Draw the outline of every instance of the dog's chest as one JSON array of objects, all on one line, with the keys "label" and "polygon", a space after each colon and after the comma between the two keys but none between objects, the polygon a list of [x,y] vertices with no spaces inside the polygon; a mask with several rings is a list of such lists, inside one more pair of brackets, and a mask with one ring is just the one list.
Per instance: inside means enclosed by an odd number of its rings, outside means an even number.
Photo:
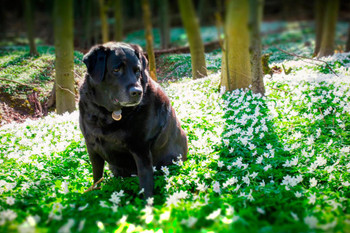
[{"label": "dog's chest", "polygon": [[124,155],[129,153],[127,141],[127,135],[125,131],[116,131],[107,135],[93,136],[91,136],[89,141],[91,141],[93,145],[93,150],[97,152],[103,159],[110,163],[117,159],[121,156],[119,155]]}]

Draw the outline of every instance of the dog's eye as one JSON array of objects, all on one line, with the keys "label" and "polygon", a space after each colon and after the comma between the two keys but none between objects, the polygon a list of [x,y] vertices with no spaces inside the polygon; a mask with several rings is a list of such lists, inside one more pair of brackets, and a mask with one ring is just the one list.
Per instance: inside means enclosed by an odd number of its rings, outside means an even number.
[{"label": "dog's eye", "polygon": [[113,71],[114,73],[118,73],[120,70],[120,68],[114,68]]},{"label": "dog's eye", "polygon": [[135,70],[135,74],[139,75],[141,71],[139,67],[138,66]]}]

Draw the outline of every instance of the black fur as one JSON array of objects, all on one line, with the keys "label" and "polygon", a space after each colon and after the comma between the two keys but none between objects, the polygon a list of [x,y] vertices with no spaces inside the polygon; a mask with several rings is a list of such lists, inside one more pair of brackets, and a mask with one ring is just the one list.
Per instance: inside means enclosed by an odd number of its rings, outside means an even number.
[{"label": "black fur", "polygon": [[[150,78],[147,68],[147,61],[140,47],[136,45],[132,45],[121,43],[108,43],[94,47],[84,57],[84,62],[87,66],[88,73],[80,90],[80,100],[79,104],[80,116],[80,127],[85,138],[90,160],[92,162],[94,183],[102,177],[105,160],[109,163],[110,168],[115,175],[126,176],[138,174],[140,182],[140,187],[144,189],[145,197],[153,196],[153,166],[159,167],[169,165],[181,155],[183,160],[187,160],[187,140],[168,98],[159,85]],[[112,111],[122,110],[122,118],[119,122],[112,119]],[[130,88],[141,90],[140,96],[130,96]]]}]

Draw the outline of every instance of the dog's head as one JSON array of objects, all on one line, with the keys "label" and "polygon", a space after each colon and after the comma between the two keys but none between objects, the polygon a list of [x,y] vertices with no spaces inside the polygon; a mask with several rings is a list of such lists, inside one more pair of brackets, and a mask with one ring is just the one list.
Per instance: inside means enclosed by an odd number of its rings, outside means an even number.
[{"label": "dog's head", "polygon": [[131,44],[112,42],[110,42],[105,44],[92,47],[90,51],[84,56],[83,61],[87,67],[88,76],[94,96],[94,100],[96,104],[105,108],[111,112],[121,109],[123,107],[129,107],[136,106],[141,103],[143,95],[146,90],[148,80],[147,61],[140,46]]}]

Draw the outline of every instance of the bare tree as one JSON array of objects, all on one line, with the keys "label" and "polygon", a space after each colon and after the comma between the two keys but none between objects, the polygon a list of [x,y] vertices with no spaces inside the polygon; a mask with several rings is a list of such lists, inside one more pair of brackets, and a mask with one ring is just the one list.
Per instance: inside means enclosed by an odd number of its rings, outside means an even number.
[{"label": "bare tree", "polygon": [[34,25],[33,18],[33,12],[32,7],[33,5],[31,0],[24,0],[24,15],[26,23],[27,33],[27,37],[29,42],[30,52],[31,55],[38,55],[37,49],[36,48],[34,34],[33,29]]},{"label": "bare tree", "polygon": [[259,93],[263,95],[265,94],[265,89],[263,79],[263,75],[261,55],[261,43],[260,28],[263,15],[263,8],[264,0],[249,0],[250,12],[249,22],[250,36],[250,55],[251,59],[252,81],[252,89],[254,93]]},{"label": "bare tree", "polygon": [[75,109],[74,77],[74,61],[73,34],[73,2],[70,0],[55,0],[54,5],[54,26],[55,48],[56,57],[55,66],[56,74],[55,78],[56,94],[56,110],[58,114],[62,114],[66,112],[73,112]]},{"label": "bare tree", "polygon": [[226,11],[225,34],[225,38],[222,62],[222,69],[221,86],[225,87],[227,91],[229,91],[240,88],[248,88],[252,83],[252,77],[249,51],[250,41],[250,34],[248,29],[249,11],[249,2],[246,0],[231,0],[228,4]]},{"label": "bare tree", "polygon": [[200,33],[198,20],[196,16],[192,0],[178,0],[182,21],[187,34],[190,48],[192,68],[192,75],[194,79],[200,78],[208,75],[207,73],[205,57],[204,48]]},{"label": "bare tree", "polygon": [[122,4],[122,0],[114,0],[114,16],[115,20],[114,29],[114,39],[117,41],[122,41],[123,39],[123,25]]},{"label": "bare tree", "polygon": [[170,25],[169,6],[169,0],[158,0],[159,10],[160,15],[159,20],[160,35],[161,41],[161,45],[162,49],[166,49],[169,48],[170,42]]},{"label": "bare tree", "polygon": [[325,56],[333,55],[334,53],[335,36],[335,32],[338,14],[339,8],[339,0],[324,0],[322,4],[325,4],[325,13],[323,17],[324,17],[322,25],[322,35],[320,47],[318,54],[317,52],[317,57],[319,58]]},{"label": "bare tree", "polygon": [[109,30],[107,18],[106,9],[105,1],[103,0],[99,0],[100,17],[101,23],[102,41],[104,43],[108,42],[109,40]]},{"label": "bare tree", "polygon": [[157,80],[156,71],[155,57],[154,53],[153,42],[152,23],[151,18],[151,13],[150,9],[149,0],[142,0],[141,3],[142,5],[143,19],[145,27],[146,47],[148,57],[150,74],[153,80]]}]

